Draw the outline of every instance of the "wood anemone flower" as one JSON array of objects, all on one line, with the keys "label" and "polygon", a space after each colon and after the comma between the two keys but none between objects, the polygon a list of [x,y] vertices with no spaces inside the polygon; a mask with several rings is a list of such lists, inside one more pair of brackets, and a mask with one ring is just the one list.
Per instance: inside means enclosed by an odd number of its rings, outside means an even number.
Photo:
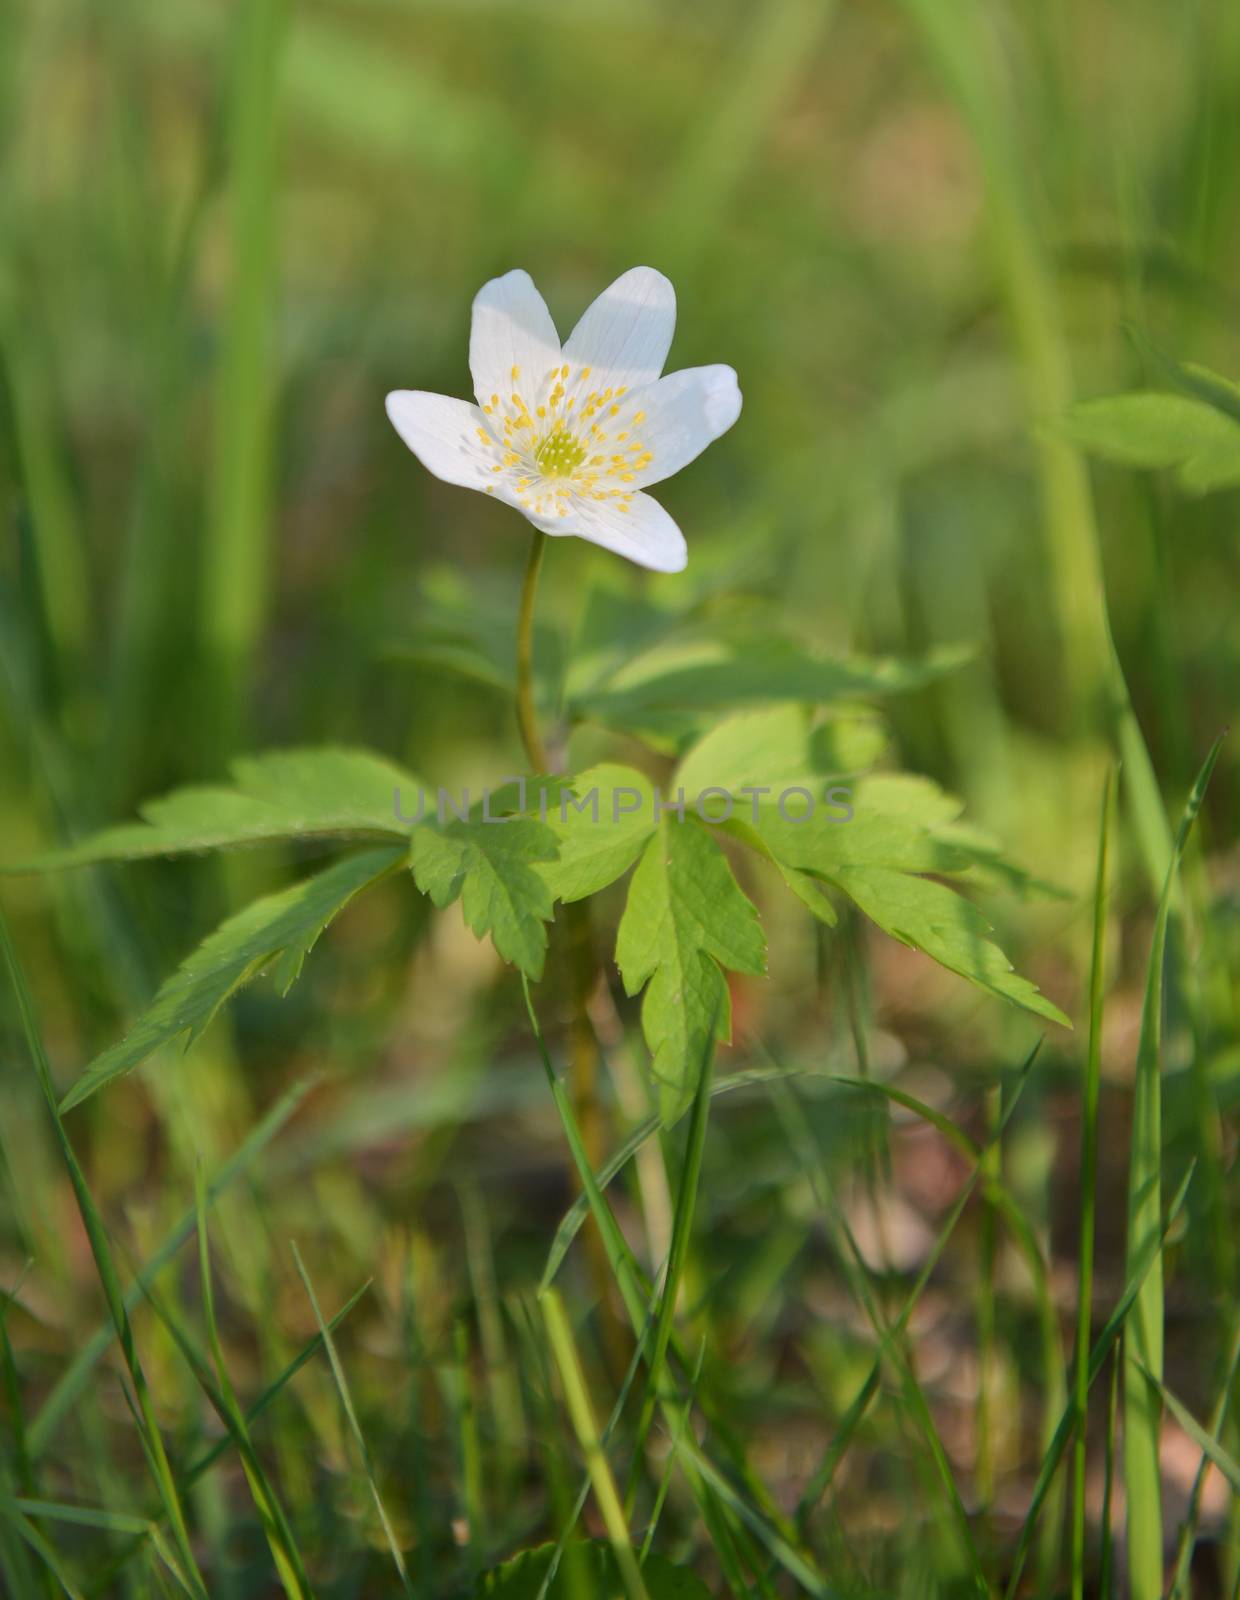
[{"label": "wood anemone flower", "polygon": [[691,368],[660,377],[673,336],[676,298],[670,280],[650,267],[635,267],[621,276],[592,303],[562,347],[547,306],[527,273],[516,269],[486,283],[473,301],[470,364],[477,404],[423,391],[397,391],[387,395],[386,411],[401,437],[426,468],[444,481],[492,494],[520,510],[535,527],[553,536],[579,536],[653,570],[672,572],[685,568],[688,553],[682,531],[659,503],[643,491],[688,464],[736,421],[742,405],[735,371],[725,364]]}]

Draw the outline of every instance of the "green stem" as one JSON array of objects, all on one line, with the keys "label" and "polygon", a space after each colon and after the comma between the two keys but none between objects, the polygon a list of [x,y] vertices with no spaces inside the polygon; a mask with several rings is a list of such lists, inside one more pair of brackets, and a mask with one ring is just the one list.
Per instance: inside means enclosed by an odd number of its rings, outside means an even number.
[{"label": "green stem", "polygon": [[[588,903],[566,903],[563,908],[565,936],[564,948],[571,1007],[570,1040],[570,1081],[573,1103],[592,1168],[602,1165],[605,1136],[598,1090],[599,1050],[589,1014],[589,1000],[598,976]],[[535,774],[549,774],[552,764],[538,728],[533,688],[534,616],[538,582],[548,536],[534,530],[523,582],[518,616],[516,650],[516,710],[519,729],[529,765]],[[602,1322],[605,1354],[613,1371],[622,1373],[626,1361],[619,1322],[605,1311]],[[586,1246],[602,1306],[607,1308],[607,1260],[600,1235],[588,1232]]]},{"label": "green stem", "polygon": [[542,531],[534,530],[524,577],[518,619],[516,655],[517,689],[516,704],[517,718],[524,749],[533,772],[540,774],[548,772],[550,763],[538,729],[534,706],[533,679],[533,630],[534,612],[539,576],[548,536]]}]

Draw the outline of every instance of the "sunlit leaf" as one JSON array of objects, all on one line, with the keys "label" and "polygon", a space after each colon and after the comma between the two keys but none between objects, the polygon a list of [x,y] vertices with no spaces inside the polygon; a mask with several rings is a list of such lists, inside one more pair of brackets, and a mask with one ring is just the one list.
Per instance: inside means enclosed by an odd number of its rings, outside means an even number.
[{"label": "sunlit leaf", "polygon": [[542,973],[547,941],[546,924],[553,915],[553,894],[538,866],[555,861],[558,851],[557,835],[550,826],[525,816],[488,821],[473,815],[467,820],[452,820],[442,825],[424,824],[415,828],[410,845],[409,863],[418,886],[441,909],[460,899],[467,924],[479,938],[489,934],[498,954],[536,980]]},{"label": "sunlit leaf", "polygon": [[548,805],[547,821],[559,841],[559,859],[541,864],[537,869],[556,900],[575,901],[588,897],[615,881],[632,865],[655,826],[653,789],[649,779],[635,769],[604,763],[576,776],[556,804]]},{"label": "sunlit leaf", "polygon": [[693,746],[681,762],[674,781],[692,799],[709,787],[721,787],[734,796],[749,785],[765,785],[776,791],[819,778],[857,773],[871,766],[888,743],[884,728],[872,712],[863,711],[841,712],[819,722],[803,705],[792,703],[757,711],[746,711],[724,719]]},{"label": "sunlit leaf", "polygon": [[738,886],[724,853],[701,824],[665,816],[645,849],[632,880],[617,939],[616,955],[627,994],[634,995],[646,986],[641,1017],[665,1120],[671,1121],[687,1107],[693,1093],[693,1077],[711,1034],[724,1040],[730,1036],[730,999],[722,968],[757,976],[765,972],[765,940],[754,908]]},{"label": "sunlit leaf", "polygon": [[375,840],[408,838],[408,827],[399,820],[398,809],[412,808],[419,781],[387,758],[362,750],[328,747],[271,752],[233,762],[231,785],[185,787],[140,806],[142,821],[109,828],[86,840],[7,871],[41,871],[111,860],[129,860],[248,846],[271,842],[322,839]]},{"label": "sunlit leaf", "polygon": [[191,1042],[200,1035],[227,998],[265,969],[274,966],[273,977],[279,992],[286,993],[324,928],[359,892],[389,872],[403,857],[402,847],[386,847],[346,857],[316,875],[278,893],[261,898],[222,923],[163,985],[127,1036],[96,1059],[63,1098],[62,1110],[76,1105],[159,1049],[184,1036]]}]

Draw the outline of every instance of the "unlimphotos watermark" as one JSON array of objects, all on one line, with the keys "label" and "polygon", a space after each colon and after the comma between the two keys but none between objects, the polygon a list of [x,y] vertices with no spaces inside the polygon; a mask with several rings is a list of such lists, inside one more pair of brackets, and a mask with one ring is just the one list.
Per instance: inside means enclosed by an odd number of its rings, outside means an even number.
[{"label": "unlimphotos watermark", "polygon": [[[691,809],[704,824],[723,825],[746,812],[756,825],[761,819],[762,807],[773,804],[782,820],[792,825],[807,823],[817,815],[830,824],[842,824],[853,820],[852,788],[837,784],[816,795],[810,788],[794,785],[775,790],[771,785],[743,785],[736,793],[713,785],[702,790],[690,801],[681,787],[671,799],[657,791],[624,786],[601,790],[597,785],[581,791],[566,784],[549,789],[540,783],[535,799],[530,798],[528,780],[523,777],[504,778],[501,789],[483,788],[478,813],[467,787],[456,796],[442,786],[436,790],[432,815],[442,827],[450,819],[499,825],[535,816],[545,823],[553,814],[566,824],[571,814],[586,816],[593,825],[618,825],[649,810],[654,823],[671,813],[684,823]],[[403,809],[402,790],[394,789],[394,814],[401,824],[414,827],[428,819],[427,791],[418,788],[416,812],[409,814]],[[491,809],[494,800],[503,808],[497,813]]]}]

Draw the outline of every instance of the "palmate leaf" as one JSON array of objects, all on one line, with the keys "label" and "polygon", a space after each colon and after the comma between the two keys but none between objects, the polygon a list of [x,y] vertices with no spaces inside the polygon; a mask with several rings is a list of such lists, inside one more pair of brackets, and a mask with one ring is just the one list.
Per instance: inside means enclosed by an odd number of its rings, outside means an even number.
[{"label": "palmate leaf", "polygon": [[81,842],[8,871],[43,871],[112,860],[130,860],[294,840],[402,840],[409,832],[398,818],[397,794],[403,792],[408,807],[419,786],[415,778],[387,758],[362,750],[329,747],[271,752],[233,762],[231,786],[192,786],[145,803],[140,809],[142,821],[109,828]]},{"label": "palmate leaf", "polygon": [[169,1043],[185,1035],[190,1042],[198,1037],[231,994],[268,967],[279,990],[285,994],[298,976],[304,959],[328,923],[361,891],[394,869],[404,857],[404,846],[389,846],[347,856],[323,871],[278,893],[263,897],[222,923],[163,985],[128,1035],[96,1059],[63,1098],[62,1111],[71,1108]]},{"label": "palmate leaf", "polygon": [[694,1088],[691,1073],[712,1036],[726,1040],[730,1035],[729,991],[721,968],[752,975],[765,972],[765,942],[755,909],[736,883],[725,855],[704,827],[690,816],[683,824],[674,816],[664,816],[645,848],[632,880],[617,939],[616,956],[627,994],[634,995],[646,987],[641,1019],[660,1093],[660,1110],[669,1123],[688,1107]]},{"label": "palmate leaf", "polygon": [[490,823],[473,814],[466,820],[455,819],[442,825],[424,824],[415,828],[409,847],[409,864],[417,885],[441,910],[460,898],[465,921],[479,938],[489,934],[499,955],[535,980],[542,975],[547,941],[546,924],[553,915],[553,892],[538,867],[556,859],[559,847],[556,833],[548,824],[519,815]]},{"label": "palmate leaf", "polygon": [[[567,1576],[574,1561],[592,1600],[627,1600],[626,1592],[611,1547],[600,1541],[588,1543],[583,1541],[569,1546],[561,1557],[550,1585],[544,1589],[546,1576],[556,1552],[556,1545],[546,1544],[522,1552],[483,1577],[475,1593],[475,1600],[541,1600],[575,1600],[576,1591]],[[700,1579],[686,1569],[676,1566],[658,1554],[650,1553],[641,1566],[642,1581],[651,1600],[709,1600],[710,1591]]]},{"label": "palmate leaf", "polygon": [[934,960],[978,986],[1033,1013],[1070,1027],[1068,1018],[1029,981],[1016,973],[1001,949],[988,938],[992,927],[973,903],[941,883],[893,868],[844,866],[833,873],[832,879],[870,919],[896,939],[931,956]]},{"label": "palmate leaf", "polygon": [[802,704],[790,703],[727,717],[695,744],[680,764],[674,781],[691,800],[710,787],[724,788],[742,804],[741,790],[758,784],[778,793],[791,786],[809,784],[819,794],[825,786],[817,780],[845,777],[871,768],[888,743],[882,721],[870,710],[835,711],[820,721]]},{"label": "palmate leaf", "polygon": [[[897,940],[921,951],[974,984],[1037,1015],[1069,1026],[1068,1019],[1030,982],[1016,974],[1000,948],[990,940],[991,927],[977,907],[953,889],[921,874],[953,874],[968,870],[979,860],[976,846],[952,834],[953,803],[933,784],[916,781],[893,788],[876,780],[868,792],[864,782],[856,788],[852,821],[834,821],[822,806],[800,821],[789,805],[786,816],[777,806],[760,806],[757,818],[734,825],[733,831],[777,864],[812,910],[829,922],[831,910],[821,908],[807,891],[815,879],[841,890],[874,922]],[[900,803],[888,814],[867,807],[867,796]]]},{"label": "palmate leaf", "polygon": [[592,896],[624,874],[633,863],[655,827],[653,787],[647,777],[633,768],[603,763],[581,773],[564,787],[568,793],[548,803],[547,820],[558,840],[558,858],[537,867],[554,899],[569,902]]}]

